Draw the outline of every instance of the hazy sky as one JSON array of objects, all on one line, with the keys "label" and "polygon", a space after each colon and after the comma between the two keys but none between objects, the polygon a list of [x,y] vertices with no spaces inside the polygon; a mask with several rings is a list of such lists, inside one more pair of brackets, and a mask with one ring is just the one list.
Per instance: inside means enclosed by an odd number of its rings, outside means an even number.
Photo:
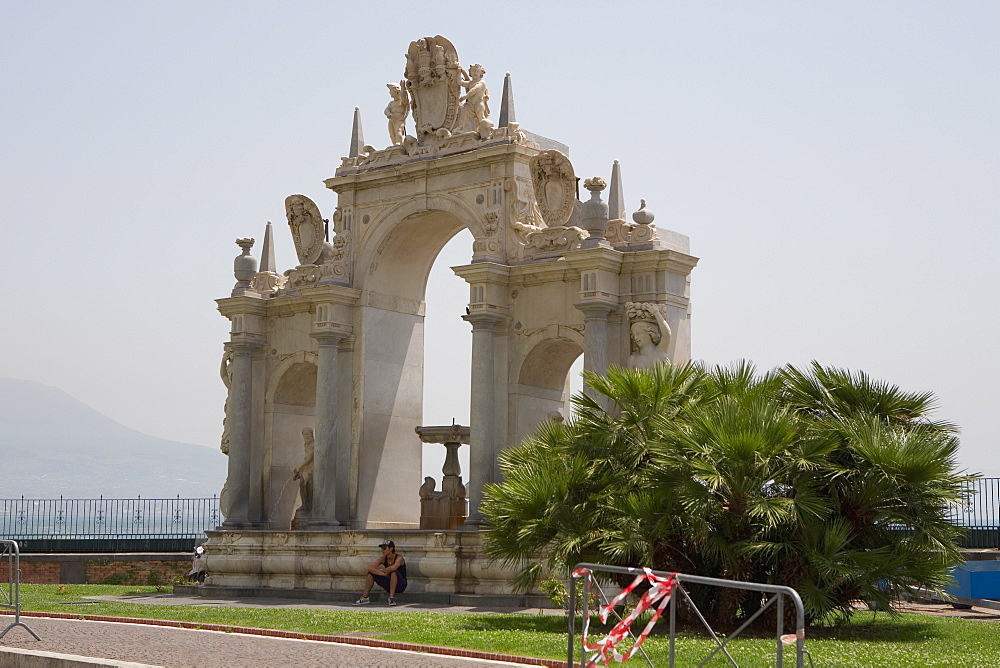
[{"label": "hazy sky", "polygon": [[[408,42],[439,33],[453,41],[463,64],[483,63],[497,114],[504,71],[512,72],[517,118],[525,129],[567,143],[578,176],[609,175],[613,159],[621,161],[629,213],[646,197],[657,226],[688,234],[699,263],[692,276],[694,358],[716,363],[748,358],[764,368],[813,360],[866,371],[910,390],[933,390],[940,398],[939,417],[962,425],[962,466],[1000,476],[998,312],[1000,225],[1000,4],[988,2],[740,2],[574,3],[59,2],[5,0],[0,6],[0,264],[5,292],[0,330],[0,375],[55,385],[127,426],[165,438],[217,447],[225,392],[216,370],[229,327],[212,302],[231,291],[236,236],[262,236],[265,220],[274,220],[279,270],[296,264],[282,205],[287,194],[305,193],[330,214],[336,197],[322,186],[348,150],[353,109],[360,105],[367,143],[385,147],[386,83],[401,79]],[[467,299],[466,284],[447,269],[471,258],[470,237],[457,236],[437,260],[429,290],[425,424],[468,419],[468,325],[459,319]]]}]

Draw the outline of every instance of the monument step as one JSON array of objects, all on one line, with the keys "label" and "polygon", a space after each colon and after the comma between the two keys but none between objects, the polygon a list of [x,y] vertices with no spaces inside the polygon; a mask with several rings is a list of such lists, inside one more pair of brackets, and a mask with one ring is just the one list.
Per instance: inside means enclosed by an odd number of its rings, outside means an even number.
[{"label": "monument step", "polygon": [[[209,585],[175,585],[172,592],[176,595],[209,597],[219,599],[232,599],[275,598],[337,603],[353,603],[358,597],[358,591],[347,591],[260,587],[244,587]],[[548,597],[537,595],[469,594],[433,592],[406,592],[397,596],[399,603],[418,603],[477,608],[492,608],[510,610],[533,608],[553,609],[557,607]],[[374,604],[387,604],[388,592],[372,590],[370,598]]]}]

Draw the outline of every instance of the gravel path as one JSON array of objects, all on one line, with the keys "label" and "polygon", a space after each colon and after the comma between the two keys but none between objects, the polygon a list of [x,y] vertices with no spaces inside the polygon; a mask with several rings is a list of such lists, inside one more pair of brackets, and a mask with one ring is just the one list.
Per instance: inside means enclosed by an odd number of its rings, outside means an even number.
[{"label": "gravel path", "polygon": [[[179,667],[218,668],[293,666],[297,668],[339,666],[474,668],[526,665],[388,649],[374,648],[318,641],[255,636],[202,630],[191,630],[135,624],[31,617],[21,617],[43,640],[35,641],[23,628],[12,629],[0,642],[0,651],[4,646],[24,649],[134,662],[169,668]],[[0,616],[0,629],[11,618]]]}]

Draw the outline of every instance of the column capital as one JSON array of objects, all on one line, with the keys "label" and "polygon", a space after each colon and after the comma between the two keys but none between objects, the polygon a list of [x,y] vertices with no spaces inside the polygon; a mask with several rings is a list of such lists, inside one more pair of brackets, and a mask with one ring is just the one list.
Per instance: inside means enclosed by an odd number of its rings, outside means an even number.
[{"label": "column capital", "polygon": [[574,307],[583,312],[586,319],[606,319],[609,314],[617,310],[619,305],[601,301],[588,301],[574,304]]},{"label": "column capital", "polygon": [[324,326],[315,328],[310,334],[311,337],[317,340],[320,345],[339,345],[342,340],[348,337],[352,334],[352,328],[350,326],[331,323]]},{"label": "column capital", "polygon": [[473,311],[462,316],[462,319],[472,324],[474,330],[492,329],[497,325],[505,323],[509,321],[509,317],[505,314],[494,311],[486,310],[481,310],[477,311]]},{"label": "column capital", "polygon": [[235,353],[244,352],[249,353],[263,345],[263,341],[249,338],[235,338],[235,334],[233,340],[224,343],[225,348]]}]

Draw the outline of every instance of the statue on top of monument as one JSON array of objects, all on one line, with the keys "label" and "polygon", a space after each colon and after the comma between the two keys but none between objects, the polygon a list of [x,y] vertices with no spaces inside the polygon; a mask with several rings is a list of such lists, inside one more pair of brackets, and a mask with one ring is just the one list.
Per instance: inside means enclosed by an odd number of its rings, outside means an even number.
[{"label": "statue on top of monument", "polygon": [[[415,129],[415,141],[421,144],[446,138],[462,130],[459,98],[461,94],[462,75],[457,52],[453,44],[444,37],[437,35],[416,40],[411,43],[406,54],[405,79],[405,88],[411,99],[411,108]],[[408,145],[405,137],[402,145]]]},{"label": "statue on top of monument", "polygon": [[479,132],[484,138],[491,134],[493,127],[493,123],[487,120],[490,110],[488,104],[489,94],[484,80],[485,70],[479,63],[471,65],[468,72],[460,67],[463,79],[459,84],[468,91],[458,99],[460,103],[464,102],[463,111],[472,121],[475,130]]},{"label": "statue on top of monument", "polygon": [[392,99],[385,109],[384,113],[388,120],[388,127],[390,139],[393,145],[402,145],[405,134],[405,121],[410,109],[409,97],[405,87],[405,79],[398,84],[391,83],[386,84]]},{"label": "statue on top of monument", "polygon": [[631,368],[651,368],[662,362],[669,362],[668,349],[672,333],[662,311],[663,306],[655,303],[643,303],[627,302],[626,311],[630,321],[631,354],[626,365]]}]

